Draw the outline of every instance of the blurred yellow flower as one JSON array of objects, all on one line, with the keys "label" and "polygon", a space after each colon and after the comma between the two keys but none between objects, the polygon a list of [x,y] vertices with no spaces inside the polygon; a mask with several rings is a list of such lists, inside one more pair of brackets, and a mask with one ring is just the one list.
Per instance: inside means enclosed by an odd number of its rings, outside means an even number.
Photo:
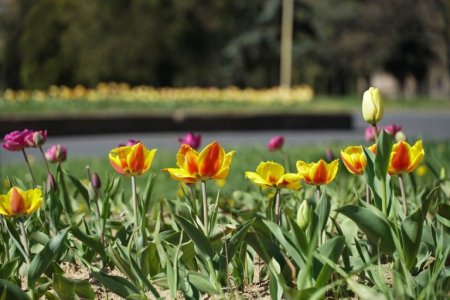
[{"label": "blurred yellow flower", "polygon": [[25,215],[29,215],[38,209],[42,204],[42,194],[40,189],[23,190],[17,187],[12,187],[6,195],[0,195],[0,214],[10,217],[15,217]]},{"label": "blurred yellow flower", "polygon": [[261,162],[258,166],[255,172],[245,172],[245,176],[253,182],[259,185],[264,186],[273,187],[278,189],[285,188],[289,189],[296,190],[300,189],[300,181],[302,177],[298,174],[292,173],[285,173],[284,167],[277,163],[270,161],[266,162]]}]

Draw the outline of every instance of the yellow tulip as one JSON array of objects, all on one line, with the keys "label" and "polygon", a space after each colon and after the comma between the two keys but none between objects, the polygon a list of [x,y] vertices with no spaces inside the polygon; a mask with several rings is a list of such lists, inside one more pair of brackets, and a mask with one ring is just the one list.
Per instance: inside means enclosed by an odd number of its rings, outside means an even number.
[{"label": "yellow tulip", "polygon": [[219,143],[214,142],[206,146],[206,147],[199,153],[188,145],[184,144],[181,146],[177,154],[177,166],[180,168],[166,168],[162,170],[169,173],[173,179],[187,183],[195,183],[198,181],[203,181],[211,179],[222,180],[228,176],[230,165],[235,151],[231,151],[226,153]]},{"label": "yellow tulip", "polygon": [[109,158],[110,162],[113,167],[119,174],[124,175],[132,176],[141,175],[148,171],[151,165],[156,149],[148,150],[142,143],[138,143],[131,146],[124,146],[113,149],[109,154]]},{"label": "yellow tulip", "polygon": [[383,100],[378,89],[376,88],[370,87],[363,95],[362,108],[362,112],[364,120],[369,124],[373,125],[379,122],[383,117],[384,109]]},{"label": "yellow tulip", "polygon": [[393,145],[389,163],[388,174],[392,175],[404,173],[409,173],[415,170],[419,165],[423,161],[425,153],[422,144],[422,140],[418,140],[412,148],[406,141],[401,141]]},{"label": "yellow tulip", "polygon": [[303,161],[297,161],[296,165],[297,167],[298,173],[303,179],[307,184],[319,186],[321,185],[325,185],[331,182],[336,176],[338,169],[338,160],[335,160],[328,164],[322,159],[318,161],[320,162],[307,163]]},{"label": "yellow tulip", "polygon": [[10,217],[13,217],[25,215],[29,215],[38,209],[42,204],[42,194],[40,189],[31,189],[25,191],[17,187],[12,187],[6,195],[0,195],[0,214]]},{"label": "yellow tulip", "polygon": [[[349,146],[340,152],[340,156],[344,164],[349,172],[356,175],[360,175],[363,174],[365,167],[367,163],[366,157],[364,152],[362,146]],[[376,153],[376,144],[370,146],[369,149],[374,153]]]},{"label": "yellow tulip", "polygon": [[252,181],[257,184],[263,186],[273,187],[278,189],[285,188],[289,189],[296,190],[300,189],[300,181],[302,177],[298,174],[292,173],[285,173],[284,167],[280,164],[273,162],[269,161],[267,162],[262,162],[257,166],[256,172],[245,172],[245,176]]}]

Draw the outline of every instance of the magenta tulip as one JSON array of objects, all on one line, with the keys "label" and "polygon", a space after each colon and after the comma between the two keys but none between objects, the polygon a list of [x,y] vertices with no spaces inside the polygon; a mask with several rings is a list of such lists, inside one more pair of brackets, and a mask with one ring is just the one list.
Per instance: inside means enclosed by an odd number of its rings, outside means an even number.
[{"label": "magenta tulip", "polygon": [[181,145],[186,144],[184,145],[188,145],[192,148],[196,150],[200,147],[201,143],[201,134],[196,135],[192,132],[188,132],[183,138],[179,138],[179,141]]},{"label": "magenta tulip", "polygon": [[270,139],[267,145],[267,149],[270,151],[274,151],[279,150],[281,149],[284,143],[284,137],[280,135],[278,135]]}]

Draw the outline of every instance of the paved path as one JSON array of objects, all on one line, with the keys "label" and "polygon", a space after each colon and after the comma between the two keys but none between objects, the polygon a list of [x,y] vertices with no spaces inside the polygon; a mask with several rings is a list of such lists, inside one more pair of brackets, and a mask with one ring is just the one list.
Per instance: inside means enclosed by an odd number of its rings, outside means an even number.
[{"label": "paved path", "polygon": [[[247,131],[239,132],[211,132],[203,133],[203,146],[213,140],[217,140],[223,145],[228,148],[239,146],[265,145],[272,136],[280,134],[285,136],[287,145],[317,144],[322,145],[337,141],[359,142],[363,140],[366,125],[359,114],[355,114],[353,118],[354,122],[354,129],[348,130],[289,131],[271,131],[251,132]],[[144,142],[148,147],[157,148],[161,150],[166,149],[176,150],[179,146],[177,137],[183,136],[184,132],[162,133],[143,133],[78,136],[51,138],[51,131],[45,149],[53,144],[61,144],[68,148],[70,157],[85,156],[95,156],[104,155],[120,143],[124,143],[130,138],[138,139]],[[418,113],[396,113],[386,114],[381,125],[393,123],[401,125],[407,137],[416,138],[422,138],[426,140],[450,139],[450,112],[422,112]],[[0,163],[5,164],[21,160],[22,156],[18,153],[10,152],[0,149]],[[31,149],[28,153],[39,155],[35,149]]]}]

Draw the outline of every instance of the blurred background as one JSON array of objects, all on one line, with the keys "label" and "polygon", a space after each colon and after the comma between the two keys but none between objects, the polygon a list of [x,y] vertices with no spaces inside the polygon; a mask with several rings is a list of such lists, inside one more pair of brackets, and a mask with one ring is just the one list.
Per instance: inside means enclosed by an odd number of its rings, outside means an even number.
[{"label": "blurred background", "polygon": [[[283,0],[217,0],[211,1],[189,0],[38,0],[0,0],[0,90],[46,90],[51,86],[58,86],[95,88],[101,82],[114,82],[125,83],[132,87],[142,85],[157,87],[209,87],[268,88],[280,85],[280,48]],[[292,85],[307,84],[318,95],[360,95],[370,85],[379,87],[385,96],[399,98],[422,97],[448,99],[450,91],[450,0],[294,0],[292,5],[292,32]]]}]

